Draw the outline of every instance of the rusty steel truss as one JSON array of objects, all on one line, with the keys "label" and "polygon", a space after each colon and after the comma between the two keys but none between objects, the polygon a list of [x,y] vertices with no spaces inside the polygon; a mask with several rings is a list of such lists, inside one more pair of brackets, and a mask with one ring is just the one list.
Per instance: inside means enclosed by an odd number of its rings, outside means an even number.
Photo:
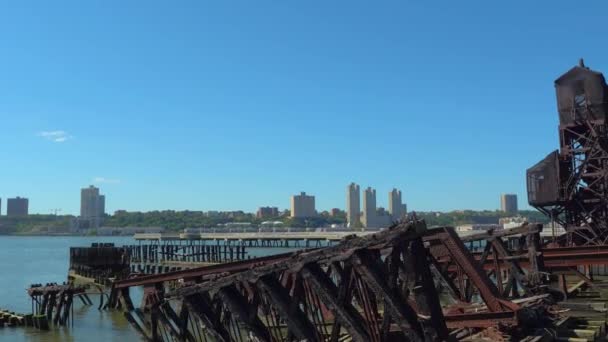
[{"label": "rusty steel truss", "polygon": [[[542,241],[540,234],[543,227],[539,224],[527,224],[520,227],[506,230],[489,231],[463,237],[459,240],[466,244],[476,242],[483,249],[470,253],[475,261],[496,286],[500,296],[511,299],[526,296],[533,296],[545,293],[561,292],[560,299],[568,298],[581,287],[595,287],[593,280],[593,267],[608,267],[608,245],[595,245],[564,247],[557,246],[550,241]],[[433,263],[447,281],[449,287],[461,301],[469,302],[477,293],[475,287],[470,285],[471,280],[454,259],[447,247],[438,242],[440,234],[424,237],[430,247]],[[566,275],[579,279],[579,286],[570,289],[566,287]],[[557,280],[557,286],[553,285],[553,280]]]},{"label": "rusty steel truss", "polygon": [[608,87],[602,74],[585,67],[581,59],[580,64],[570,70],[555,81],[558,105],[560,149],[549,154],[546,158],[527,170],[528,199],[530,204],[566,228],[568,232],[561,244],[575,245],[604,244],[608,241],[608,124],[606,119],[608,112]]},{"label": "rusty steel truss", "polygon": [[[147,340],[156,341],[182,340],[190,341],[341,341],[345,339],[358,341],[434,341],[454,339],[466,332],[475,332],[490,328],[513,334],[521,333],[526,327],[520,320],[531,308],[508,300],[487,274],[482,266],[468,250],[452,228],[427,229],[423,221],[401,223],[379,233],[363,237],[349,239],[336,246],[202,268],[123,280],[114,284],[110,307],[121,307],[132,324]],[[136,309],[129,296],[129,287],[145,286],[142,306]],[[449,272],[454,265],[467,284],[458,287]],[[442,250],[451,261],[447,267],[438,251]],[[478,293],[480,299],[475,301],[461,293]]]}]

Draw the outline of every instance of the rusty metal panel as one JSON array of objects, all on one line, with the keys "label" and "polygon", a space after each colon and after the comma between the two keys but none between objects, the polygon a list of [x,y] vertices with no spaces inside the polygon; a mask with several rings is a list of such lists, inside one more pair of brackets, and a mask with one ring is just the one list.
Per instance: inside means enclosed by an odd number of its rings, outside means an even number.
[{"label": "rusty metal panel", "polygon": [[560,197],[559,186],[559,154],[557,150],[551,153],[538,163],[530,168],[526,171],[528,199],[529,203],[534,206],[541,205],[552,205],[564,200]]}]

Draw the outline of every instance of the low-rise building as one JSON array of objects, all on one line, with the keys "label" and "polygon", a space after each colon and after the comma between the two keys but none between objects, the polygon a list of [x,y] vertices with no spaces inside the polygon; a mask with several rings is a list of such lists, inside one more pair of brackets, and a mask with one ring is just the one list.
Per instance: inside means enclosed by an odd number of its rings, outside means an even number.
[{"label": "low-rise building", "polygon": [[343,213],[343,211],[338,208],[333,208],[329,211],[329,215],[332,217],[334,217],[341,216]]},{"label": "low-rise building", "polygon": [[261,219],[277,217],[279,216],[279,211],[277,207],[259,207],[256,214],[256,217]]}]

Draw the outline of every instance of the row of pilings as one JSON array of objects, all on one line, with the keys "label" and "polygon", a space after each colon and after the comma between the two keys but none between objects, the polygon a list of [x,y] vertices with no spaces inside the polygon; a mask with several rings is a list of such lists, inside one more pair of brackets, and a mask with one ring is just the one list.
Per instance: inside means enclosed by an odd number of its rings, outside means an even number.
[{"label": "row of pilings", "polygon": [[128,251],[131,263],[159,263],[165,261],[199,262],[210,263],[217,263],[238,261],[247,259],[246,246],[214,245],[190,244],[183,245],[173,244],[150,244],[148,245],[134,245],[122,246]]}]

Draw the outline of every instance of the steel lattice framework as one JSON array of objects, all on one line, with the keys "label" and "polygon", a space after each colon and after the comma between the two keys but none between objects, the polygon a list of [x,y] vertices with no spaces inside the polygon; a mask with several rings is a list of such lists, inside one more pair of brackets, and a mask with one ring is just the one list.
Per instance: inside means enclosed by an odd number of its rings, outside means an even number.
[{"label": "steel lattice framework", "polygon": [[[267,341],[271,342],[304,341],[446,341],[477,332],[500,328],[504,332],[515,332],[526,327],[519,320],[531,310],[544,309],[534,299],[524,306],[510,301],[502,294],[510,292],[498,288],[490,279],[483,267],[467,249],[451,227],[427,229],[423,220],[398,224],[377,234],[348,239],[336,246],[285,254],[215,266],[123,280],[114,283],[108,307],[124,309],[127,318],[147,341],[168,341],[174,339],[188,341]],[[145,286],[141,308],[136,308],[130,300],[129,287]],[[474,293],[479,294],[477,302],[471,302]]]},{"label": "steel lattice framework", "polygon": [[560,149],[552,153],[527,171],[528,200],[530,204],[565,227],[568,233],[563,242],[569,245],[602,244],[608,242],[608,128],[606,118],[608,111],[608,88],[602,74],[585,67],[581,59],[580,64],[570,70],[555,81],[560,123],[559,127]]}]

